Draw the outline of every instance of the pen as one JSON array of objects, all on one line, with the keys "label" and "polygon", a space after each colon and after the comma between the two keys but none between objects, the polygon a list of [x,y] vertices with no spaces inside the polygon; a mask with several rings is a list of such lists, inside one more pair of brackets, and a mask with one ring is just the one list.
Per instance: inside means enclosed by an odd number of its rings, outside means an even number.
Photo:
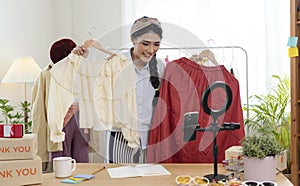
[{"label": "pen", "polygon": [[96,171],[91,174],[94,175],[100,172],[105,169],[105,166],[103,166],[103,167]]}]

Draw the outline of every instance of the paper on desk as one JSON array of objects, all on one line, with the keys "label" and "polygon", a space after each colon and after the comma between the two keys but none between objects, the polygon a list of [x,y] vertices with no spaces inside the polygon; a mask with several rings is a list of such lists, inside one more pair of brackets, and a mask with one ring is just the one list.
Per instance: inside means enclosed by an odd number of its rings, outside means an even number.
[{"label": "paper on desk", "polygon": [[107,169],[108,172],[111,178],[126,178],[131,177],[150,176],[154,176],[171,175],[171,173],[161,165],[155,164],[139,164],[141,165],[131,166],[124,166],[115,168],[111,168]]}]

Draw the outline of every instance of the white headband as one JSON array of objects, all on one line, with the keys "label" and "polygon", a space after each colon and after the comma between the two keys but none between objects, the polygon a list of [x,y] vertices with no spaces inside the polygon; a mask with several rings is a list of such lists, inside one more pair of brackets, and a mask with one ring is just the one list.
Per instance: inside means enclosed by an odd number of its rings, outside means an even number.
[{"label": "white headband", "polygon": [[133,25],[132,24],[131,31],[131,35],[140,30],[152,24],[157,25],[160,29],[161,27],[161,25],[159,21],[157,20],[159,19],[153,18],[149,18],[143,17],[138,19],[137,19]]}]

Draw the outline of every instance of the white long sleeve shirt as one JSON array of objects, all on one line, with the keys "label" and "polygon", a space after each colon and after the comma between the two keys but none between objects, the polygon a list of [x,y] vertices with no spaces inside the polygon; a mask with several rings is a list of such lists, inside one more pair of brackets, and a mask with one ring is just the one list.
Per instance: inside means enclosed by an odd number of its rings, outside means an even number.
[{"label": "white long sleeve shirt", "polygon": [[73,102],[73,88],[74,76],[77,70],[78,65],[82,57],[76,55],[72,53],[70,55],[62,60],[55,64],[51,70],[51,76],[49,90],[48,107],[47,118],[50,131],[50,140],[56,143],[61,142],[65,140],[65,135],[62,131],[64,118],[70,106]]}]

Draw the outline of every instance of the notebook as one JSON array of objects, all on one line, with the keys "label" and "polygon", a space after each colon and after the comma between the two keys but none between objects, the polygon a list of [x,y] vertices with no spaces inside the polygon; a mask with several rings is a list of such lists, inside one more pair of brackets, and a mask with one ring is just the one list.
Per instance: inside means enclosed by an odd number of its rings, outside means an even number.
[{"label": "notebook", "polygon": [[113,168],[108,168],[107,170],[111,178],[125,178],[132,177],[151,176],[156,176],[171,175],[171,174],[166,168],[161,165],[155,164],[138,164],[140,165],[132,166],[124,166]]}]

